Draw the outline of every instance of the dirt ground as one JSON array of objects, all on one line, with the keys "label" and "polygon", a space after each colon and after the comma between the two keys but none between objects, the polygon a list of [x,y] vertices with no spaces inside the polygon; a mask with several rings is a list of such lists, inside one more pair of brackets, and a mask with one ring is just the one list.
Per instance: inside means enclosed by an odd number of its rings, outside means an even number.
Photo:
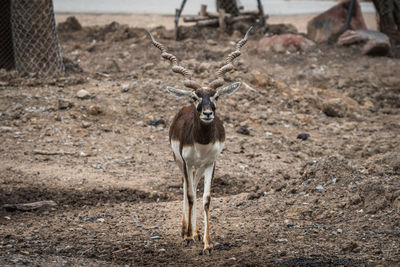
[{"label": "dirt ground", "polygon": [[[52,200],[58,205],[29,211],[0,208],[0,265],[81,266],[151,266],[155,265],[216,266],[398,266],[400,262],[400,60],[386,57],[369,57],[361,55],[360,48],[323,44],[302,52],[273,53],[260,51],[257,46],[260,35],[252,34],[235,65],[235,71],[227,75],[227,82],[240,81],[245,85],[235,94],[220,100],[217,111],[226,128],[227,138],[224,151],[218,160],[212,189],[211,212],[211,237],[215,248],[211,256],[203,255],[201,241],[186,248],[180,236],[182,200],[181,175],[173,160],[168,141],[168,129],[174,114],[188,101],[174,98],[165,91],[166,86],[182,87],[182,78],[170,70],[169,63],[162,60],[159,51],[151,45],[143,29],[114,23],[101,26],[90,26],[74,32],[67,28],[58,32],[68,76],[45,82],[35,77],[21,78],[13,72],[0,71],[0,205]],[[236,31],[232,36],[220,33],[215,29],[184,29],[184,40],[177,42],[172,39],[173,33],[163,28],[156,28],[151,32],[194,73],[194,78],[205,83],[215,78],[215,72],[238,40]],[[306,140],[297,138],[299,134],[308,135]]]}]

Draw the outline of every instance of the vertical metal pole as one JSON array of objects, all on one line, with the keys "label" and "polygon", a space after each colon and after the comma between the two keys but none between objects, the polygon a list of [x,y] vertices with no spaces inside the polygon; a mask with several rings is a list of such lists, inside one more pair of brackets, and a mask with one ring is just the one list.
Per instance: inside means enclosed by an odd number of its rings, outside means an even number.
[{"label": "vertical metal pole", "polygon": [[181,4],[181,5],[180,9],[176,9],[175,12],[175,21],[174,19],[175,25],[175,40],[178,40],[179,38],[179,26],[178,28],[179,19],[180,17],[187,0],[183,0]]},{"label": "vertical metal pole", "polygon": [[356,0],[351,0],[348,12],[346,23],[343,31],[345,31],[349,29],[350,29],[350,25],[353,14],[354,7],[355,3]]},{"label": "vertical metal pole", "polygon": [[259,24],[260,28],[261,27],[265,26],[266,22],[265,20],[263,7],[261,1],[262,0],[257,0],[258,7],[260,19]]}]

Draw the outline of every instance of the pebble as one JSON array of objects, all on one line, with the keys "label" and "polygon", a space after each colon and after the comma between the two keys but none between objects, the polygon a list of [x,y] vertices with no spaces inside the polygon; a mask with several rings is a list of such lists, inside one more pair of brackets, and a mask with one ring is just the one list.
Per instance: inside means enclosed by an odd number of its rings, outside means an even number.
[{"label": "pebble", "polygon": [[98,105],[91,105],[90,107],[89,105],[88,112],[91,115],[98,115],[102,113],[103,113],[102,108]]},{"label": "pebble", "polygon": [[215,40],[209,39],[206,41],[208,45],[217,45],[217,42]]},{"label": "pebble", "polygon": [[300,133],[299,135],[298,133],[297,139],[306,140],[311,136],[307,133]]},{"label": "pebble", "polygon": [[4,133],[9,132],[10,132],[14,129],[11,127],[4,126],[0,127],[0,132]]},{"label": "pebble", "polygon": [[78,91],[76,95],[79,99],[87,99],[91,98],[91,94],[86,90],[82,89]]},{"label": "pebble", "polygon": [[157,236],[151,236],[150,239],[160,239],[162,237],[155,235]]},{"label": "pebble", "polygon": [[83,121],[81,125],[82,128],[88,128],[92,126],[92,124],[91,123],[87,121]]},{"label": "pebble", "polygon": [[230,106],[235,107],[237,107],[237,102],[231,99],[228,99],[227,102]]},{"label": "pebble", "polygon": [[324,188],[324,186],[322,185],[318,185],[314,188],[317,190],[323,190]]},{"label": "pebble", "polygon": [[237,133],[245,135],[250,135],[250,131],[249,130],[247,127],[242,126],[240,127],[236,130]]},{"label": "pebble", "polygon": [[58,108],[61,110],[72,108],[74,105],[74,103],[68,100],[64,99],[59,99],[58,102]]}]

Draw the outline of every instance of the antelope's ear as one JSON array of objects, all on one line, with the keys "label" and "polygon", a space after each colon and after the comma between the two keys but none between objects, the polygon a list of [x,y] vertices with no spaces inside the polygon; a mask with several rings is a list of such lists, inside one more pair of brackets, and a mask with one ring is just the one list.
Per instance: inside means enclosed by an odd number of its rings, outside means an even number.
[{"label": "antelope's ear", "polygon": [[218,97],[222,95],[229,95],[235,93],[239,88],[241,84],[240,82],[236,82],[227,87],[219,89],[216,92],[216,97]]},{"label": "antelope's ear", "polygon": [[172,87],[167,87],[168,92],[177,97],[182,97],[187,96],[185,97],[190,97],[192,96],[192,92],[184,90],[177,89]]}]

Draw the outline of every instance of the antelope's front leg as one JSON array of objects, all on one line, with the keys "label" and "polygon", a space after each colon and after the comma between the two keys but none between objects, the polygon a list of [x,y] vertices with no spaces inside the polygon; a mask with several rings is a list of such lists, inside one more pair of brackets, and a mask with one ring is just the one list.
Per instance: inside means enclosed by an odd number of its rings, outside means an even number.
[{"label": "antelope's front leg", "polygon": [[214,173],[215,165],[215,161],[214,163],[206,168],[204,174],[204,192],[203,197],[204,219],[204,246],[203,253],[210,255],[213,248],[213,245],[210,240],[210,227],[209,220],[210,216],[209,214],[211,199],[211,185]]},{"label": "antelope's front leg", "polygon": [[194,240],[194,236],[196,225],[196,192],[193,185],[194,185],[193,180],[194,172],[191,166],[188,166],[185,162],[184,167],[184,178],[185,176],[184,185],[184,215],[182,227],[182,232],[188,245]]}]

